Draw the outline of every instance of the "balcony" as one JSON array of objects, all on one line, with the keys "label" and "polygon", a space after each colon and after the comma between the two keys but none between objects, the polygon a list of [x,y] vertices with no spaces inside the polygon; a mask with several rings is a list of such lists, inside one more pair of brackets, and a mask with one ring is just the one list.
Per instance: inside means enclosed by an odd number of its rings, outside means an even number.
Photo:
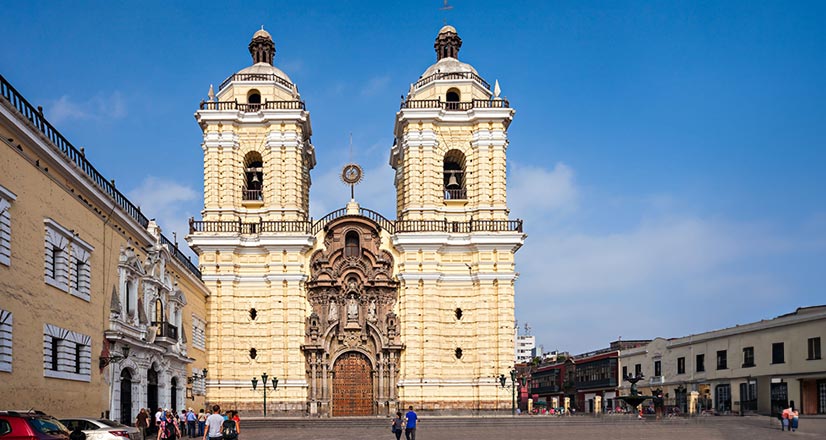
[{"label": "balcony", "polygon": [[150,323],[154,327],[158,328],[157,338],[165,338],[169,339],[174,342],[177,342],[178,338],[178,328],[175,326],[167,322],[160,322],[154,321]]},{"label": "balcony", "polygon": [[235,110],[247,113],[252,113],[264,110],[306,110],[305,103],[299,100],[283,101],[266,101],[263,103],[247,103],[249,104],[240,103],[237,101],[202,101],[200,104],[200,110],[215,110],[220,111]]},{"label": "balcony", "polygon": [[223,81],[219,87],[219,90],[223,90],[230,82],[252,81],[269,82],[274,82],[283,86],[290,90],[294,87],[292,83],[286,79],[276,74],[254,73],[237,73],[230,76]]},{"label": "balcony", "polygon": [[417,89],[434,81],[439,80],[457,80],[470,79],[477,82],[486,89],[490,90],[490,85],[483,79],[479,75],[472,72],[438,72],[421,79],[416,82],[414,86]]},{"label": "balcony", "polygon": [[467,200],[466,188],[456,188],[452,189],[446,188],[444,190],[444,200]]},{"label": "balcony", "polygon": [[491,100],[481,100],[477,99],[467,102],[446,102],[439,99],[426,99],[424,100],[410,100],[402,101],[399,109],[443,109],[447,111],[465,111],[478,108],[510,108],[508,101],[503,99]]}]

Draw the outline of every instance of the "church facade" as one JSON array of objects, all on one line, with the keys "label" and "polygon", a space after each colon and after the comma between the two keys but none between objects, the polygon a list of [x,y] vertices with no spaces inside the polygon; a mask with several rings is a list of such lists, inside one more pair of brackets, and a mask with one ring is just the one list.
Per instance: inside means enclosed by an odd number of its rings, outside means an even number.
[{"label": "church facade", "polygon": [[[228,77],[195,114],[204,134],[204,207],[201,220],[191,220],[188,242],[198,254],[204,282],[211,293],[207,299],[207,401],[251,413],[262,413],[265,386],[271,413],[340,416],[389,414],[409,405],[425,411],[477,412],[511,408],[511,390],[500,387],[497,378],[513,367],[515,254],[525,240],[521,221],[509,219],[506,192],[507,130],[515,112],[500,95],[498,82],[492,88],[473,67],[457,59],[462,42],[453,26],[442,27],[434,45],[438,58],[410,88],[396,116],[390,162],[395,172],[396,207],[395,220],[359,205],[356,200],[316,221],[309,217],[311,171],[316,163],[309,112],[289,76],[273,65],[276,45],[264,29],[255,33],[249,47],[254,64]],[[361,178],[361,167],[349,163],[342,172],[344,182],[355,186]]]}]

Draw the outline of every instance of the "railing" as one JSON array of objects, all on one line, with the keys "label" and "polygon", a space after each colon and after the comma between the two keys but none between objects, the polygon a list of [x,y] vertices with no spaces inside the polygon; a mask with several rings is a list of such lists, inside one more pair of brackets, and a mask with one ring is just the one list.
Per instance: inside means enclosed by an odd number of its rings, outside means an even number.
[{"label": "railing", "polygon": [[202,275],[200,269],[192,262],[190,257],[183,254],[176,243],[172,243],[168,238],[161,234],[161,243],[168,246],[168,248],[175,258],[182,264],[191,272],[201,279]]},{"label": "railing", "polygon": [[[361,208],[358,214],[374,221],[383,229],[392,234],[402,232],[436,232],[459,233],[484,232],[523,232],[523,220],[474,220],[462,222],[452,222],[445,220],[401,220],[393,221],[372,210]],[[224,233],[247,234],[274,233],[298,233],[315,235],[324,229],[329,222],[347,215],[346,207],[332,212],[317,221],[260,221],[256,223],[245,223],[240,221],[197,221],[191,217],[189,221],[189,233]]]},{"label": "railing", "polygon": [[463,222],[450,222],[446,220],[398,220],[395,222],[396,232],[437,232],[460,233],[483,232],[523,232],[523,221],[518,219],[516,220],[474,220]]},{"label": "railing", "polygon": [[438,72],[421,79],[416,82],[414,86],[417,89],[436,80],[444,80],[471,79],[481,84],[486,89],[490,90],[490,85],[478,75],[472,72]]},{"label": "railing", "polygon": [[[50,142],[59,151],[81,171],[87,175],[95,185],[110,197],[127,215],[133,219],[143,228],[148,228],[149,219],[141,213],[140,208],[136,206],[119,191],[112,182],[108,180],[85,158],[85,154],[76,148],[55,128],[45,118],[40,110],[33,107],[4,77],[0,74],[0,94]],[[200,279],[201,273],[190,263],[187,267]],[[163,239],[169,240],[162,236]]]},{"label": "railing", "polygon": [[255,190],[243,189],[242,192],[242,199],[245,201],[263,201],[263,197],[262,190]]},{"label": "railing", "polygon": [[445,200],[464,200],[467,198],[466,193],[466,188],[452,189],[444,188],[444,196]]},{"label": "railing", "polygon": [[178,340],[178,328],[175,326],[167,322],[162,322],[154,321],[150,324],[158,328],[157,337],[162,337],[169,338],[174,340]]},{"label": "railing", "polygon": [[230,82],[237,81],[266,81],[275,82],[282,85],[287,88],[292,89],[293,85],[290,81],[275,74],[251,73],[237,73],[230,76],[221,83],[219,90],[224,89]]},{"label": "railing", "polygon": [[440,99],[412,100],[401,101],[400,109],[426,109],[441,108],[450,111],[465,111],[476,108],[510,108],[508,100],[502,99],[485,100],[481,99],[477,99],[467,102],[460,102],[454,101],[444,102]]},{"label": "railing", "polygon": [[276,233],[309,233],[311,226],[311,222],[307,221],[260,221],[257,223],[246,223],[239,221],[196,221],[191,217],[189,221],[190,229],[190,234],[197,232],[212,233],[230,233],[245,234]]},{"label": "railing", "polygon": [[[376,211],[364,208],[359,208],[359,215],[366,217],[377,223],[382,229],[386,230],[391,234],[395,232],[395,225],[393,221],[386,218]],[[338,218],[348,215],[346,208],[341,208],[326,215],[317,221],[313,223],[312,234],[315,235],[323,229],[325,228],[328,223]]]},{"label": "railing", "polygon": [[297,100],[281,101],[266,101],[262,103],[240,103],[236,101],[202,101],[199,106],[201,110],[236,110],[244,112],[257,112],[263,110],[305,110],[306,108],[304,101]]}]

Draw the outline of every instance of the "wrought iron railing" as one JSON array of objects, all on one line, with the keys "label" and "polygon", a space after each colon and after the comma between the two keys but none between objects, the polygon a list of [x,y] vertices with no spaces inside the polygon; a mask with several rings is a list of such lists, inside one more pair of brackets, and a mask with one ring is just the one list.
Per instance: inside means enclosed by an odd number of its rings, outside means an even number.
[{"label": "wrought iron railing", "polygon": [[304,101],[298,100],[272,101],[266,101],[262,103],[240,103],[237,100],[233,101],[202,101],[199,106],[201,110],[237,110],[243,112],[257,112],[263,110],[305,110],[306,108]]},{"label": "wrought iron railing", "polygon": [[245,201],[263,201],[263,197],[262,190],[258,190],[242,189],[242,199]]},{"label": "wrought iron railing", "polygon": [[161,243],[167,246],[170,251],[173,255],[175,259],[185,266],[186,268],[200,279],[202,276],[200,269],[192,262],[191,257],[186,255],[181,251],[176,243],[172,243],[168,238],[161,234]]},{"label": "wrought iron railing", "polygon": [[413,87],[418,88],[437,80],[452,80],[471,79],[481,84],[486,89],[490,90],[490,85],[483,79],[479,75],[472,72],[438,72],[417,81]]},{"label": "wrought iron railing", "polygon": [[467,197],[467,193],[465,188],[460,188],[454,189],[444,188],[444,196],[445,200],[465,200]]},{"label": "wrought iron railing", "polygon": [[510,108],[508,100],[502,99],[485,100],[481,99],[476,99],[467,102],[449,101],[443,101],[440,99],[410,100],[401,101],[400,109],[428,109],[441,108],[448,111],[464,111],[476,108]]},{"label": "wrought iron railing", "polygon": [[162,322],[155,321],[151,322],[151,326],[157,327],[158,331],[157,333],[157,337],[162,337],[169,338],[174,340],[178,340],[178,328],[175,326],[167,322]]},{"label": "wrought iron railing", "polygon": [[230,82],[237,81],[266,81],[278,83],[289,89],[293,88],[293,84],[285,78],[275,74],[253,73],[236,73],[225,79],[220,85],[219,90],[224,89]]},{"label": "wrought iron railing", "polygon": [[[393,221],[372,210],[361,208],[358,214],[372,220],[389,233],[432,232],[462,233],[483,232],[523,232],[523,220],[482,220],[460,221],[434,220],[401,220]],[[260,221],[256,223],[247,223],[240,221],[197,221],[191,217],[189,221],[189,233],[223,233],[246,234],[277,233],[298,233],[315,235],[322,231],[332,221],[348,215],[346,207],[332,212],[317,221]]]},{"label": "wrought iron railing", "polygon": [[[61,153],[93,182],[96,186],[110,197],[126,214],[137,222],[141,227],[146,228],[149,223],[148,218],[142,214],[140,209],[125,197],[110,180],[106,179],[86,158],[84,153],[75,147],[50,123],[46,119],[40,109],[33,106],[0,74],[0,93],[12,107],[18,111],[36,129]],[[200,278],[200,272],[191,263],[186,267]],[[162,236],[162,240],[170,241]]]}]

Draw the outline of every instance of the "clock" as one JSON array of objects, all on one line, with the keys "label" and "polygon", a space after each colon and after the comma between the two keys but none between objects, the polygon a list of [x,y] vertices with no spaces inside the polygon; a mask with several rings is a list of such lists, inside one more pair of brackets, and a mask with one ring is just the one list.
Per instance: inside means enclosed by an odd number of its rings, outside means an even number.
[{"label": "clock", "polygon": [[341,176],[342,181],[347,184],[352,185],[358,184],[363,178],[363,173],[362,169],[359,165],[351,163],[344,166]]}]

